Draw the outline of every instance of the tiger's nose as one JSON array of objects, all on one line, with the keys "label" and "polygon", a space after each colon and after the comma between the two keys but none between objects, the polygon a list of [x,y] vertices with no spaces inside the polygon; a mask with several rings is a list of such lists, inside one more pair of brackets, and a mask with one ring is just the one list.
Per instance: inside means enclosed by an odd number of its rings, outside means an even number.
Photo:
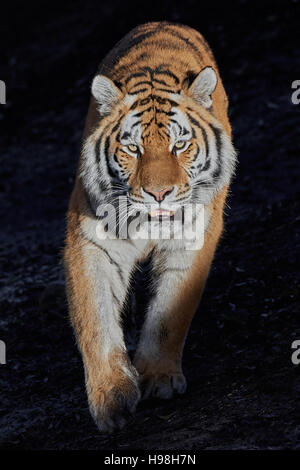
[{"label": "tiger's nose", "polygon": [[170,193],[173,189],[175,187],[168,187],[161,190],[154,190],[150,188],[143,188],[145,192],[146,192],[154,197],[157,202],[159,202],[163,201],[166,195]]}]

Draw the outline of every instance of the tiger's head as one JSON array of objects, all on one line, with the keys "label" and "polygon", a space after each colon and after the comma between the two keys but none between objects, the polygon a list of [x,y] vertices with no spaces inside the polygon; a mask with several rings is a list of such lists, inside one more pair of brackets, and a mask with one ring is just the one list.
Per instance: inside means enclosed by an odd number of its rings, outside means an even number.
[{"label": "tiger's head", "polygon": [[188,77],[181,83],[169,71],[144,69],[132,74],[124,82],[117,84],[104,75],[97,75],[92,82],[92,94],[98,109],[98,123],[84,143],[81,176],[86,190],[96,205],[105,202],[115,202],[119,196],[126,196],[131,207],[154,217],[172,214],[178,208],[193,203],[208,204],[219,189],[228,184],[234,169],[235,153],[229,137],[213,113],[212,95],[217,85],[217,76],[212,67],[206,67],[194,78]]}]

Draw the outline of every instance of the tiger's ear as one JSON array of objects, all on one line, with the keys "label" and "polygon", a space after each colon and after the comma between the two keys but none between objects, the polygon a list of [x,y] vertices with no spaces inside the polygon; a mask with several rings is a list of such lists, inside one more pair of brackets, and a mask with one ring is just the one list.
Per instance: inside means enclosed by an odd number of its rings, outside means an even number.
[{"label": "tiger's ear", "polygon": [[212,104],[212,100],[211,96],[215,89],[217,84],[217,75],[212,67],[208,66],[203,69],[196,77],[193,81],[188,90],[190,96],[191,96],[201,105],[206,108],[210,108]]},{"label": "tiger's ear", "polygon": [[99,113],[103,115],[109,114],[114,105],[121,99],[122,95],[120,90],[114,83],[114,82],[107,77],[103,75],[97,75],[93,80],[91,89],[92,93],[98,104]]}]

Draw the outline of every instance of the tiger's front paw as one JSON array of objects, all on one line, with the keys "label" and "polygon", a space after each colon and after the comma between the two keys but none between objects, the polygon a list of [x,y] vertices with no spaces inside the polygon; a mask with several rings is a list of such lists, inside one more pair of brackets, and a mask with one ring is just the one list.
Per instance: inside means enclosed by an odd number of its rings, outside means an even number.
[{"label": "tiger's front paw", "polygon": [[114,384],[112,377],[105,378],[100,382],[98,387],[88,390],[88,395],[90,411],[101,433],[112,433],[113,431],[122,429],[126,424],[126,423],[132,416],[140,399],[140,393],[137,378],[129,377],[123,377]]},{"label": "tiger's front paw", "polygon": [[136,354],[134,363],[140,375],[140,387],[143,400],[152,397],[164,399],[168,399],[172,398],[174,394],[183,394],[186,390],[187,384],[181,369],[181,364],[174,360],[169,360],[162,357],[160,360],[150,360],[144,356]]},{"label": "tiger's front paw", "polygon": [[143,400],[147,399],[151,397],[163,399],[168,399],[172,398],[174,394],[181,394],[185,393],[187,385],[186,380],[182,372],[174,372],[176,373],[162,374],[164,373],[156,374],[147,374],[141,377],[140,382],[140,386]]}]

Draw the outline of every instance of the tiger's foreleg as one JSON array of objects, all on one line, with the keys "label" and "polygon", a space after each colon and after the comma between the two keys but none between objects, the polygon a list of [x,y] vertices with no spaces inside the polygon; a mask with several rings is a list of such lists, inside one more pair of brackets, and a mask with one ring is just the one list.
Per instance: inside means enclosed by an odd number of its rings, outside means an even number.
[{"label": "tiger's foreleg", "polygon": [[88,400],[91,413],[100,430],[104,432],[110,432],[117,428],[123,427],[128,416],[133,412],[140,397],[136,370],[131,364],[126,351],[119,317],[122,305],[125,299],[126,291],[129,282],[130,264],[120,266],[118,256],[84,239],[71,236],[71,230],[67,240],[65,252],[65,261],[67,280],[67,290],[71,319],[83,359]]},{"label": "tiger's foreleg", "polygon": [[166,399],[171,398],[174,392],[182,394],[186,388],[186,381],[182,371],[181,358],[186,335],[204,288],[221,230],[221,223],[218,227],[214,227],[213,233],[207,234],[204,246],[200,251],[172,251],[156,254],[154,261],[154,277],[159,276],[155,295],[150,303],[135,357],[134,363],[140,375],[141,388],[144,400],[150,396]]}]

